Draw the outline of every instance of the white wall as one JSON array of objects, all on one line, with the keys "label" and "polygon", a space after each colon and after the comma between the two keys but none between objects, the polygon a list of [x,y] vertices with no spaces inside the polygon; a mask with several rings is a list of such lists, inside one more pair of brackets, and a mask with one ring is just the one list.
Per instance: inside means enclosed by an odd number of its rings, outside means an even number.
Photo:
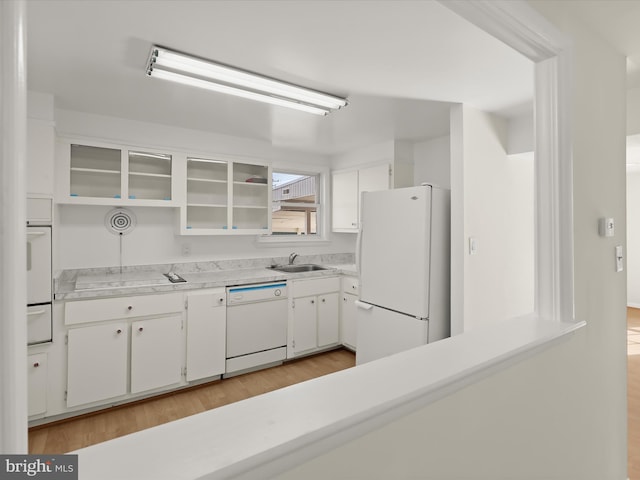
[{"label": "white wall", "polygon": [[[321,244],[276,246],[256,243],[256,236],[177,236],[178,208],[130,207],[138,219],[136,229],[123,238],[123,265],[135,265],[192,261],[204,261],[235,258],[268,257],[287,255],[294,250],[300,254],[353,252],[355,245],[352,236],[327,234],[330,242]],[[58,135],[74,137],[90,137],[110,142],[144,146],[158,146],[192,153],[233,155],[272,161],[275,168],[320,169],[328,172],[328,157],[272,147],[269,143],[211,133],[123,119],[56,109],[56,128]],[[54,265],[60,269],[118,266],[120,261],[119,239],[104,227],[104,217],[111,207],[70,205],[59,205],[56,209],[55,229],[57,250]],[[182,247],[186,243],[192,251],[188,257],[182,256]]]},{"label": "white wall", "polygon": [[627,100],[628,104],[627,113],[627,135],[633,135],[640,134],[640,87],[638,87],[627,90]]},{"label": "white wall", "polygon": [[627,268],[627,305],[640,309],[640,164],[627,166],[627,213],[626,217],[627,227],[627,258],[626,262]]},{"label": "white wall", "polygon": [[415,143],[414,150],[414,180],[416,185],[426,182],[440,186],[444,188],[450,188],[450,137],[447,135]]},{"label": "white wall", "polygon": [[507,153],[512,154],[517,154],[530,152],[534,152],[534,143],[535,139],[534,132],[534,119],[533,112],[508,119],[508,130]]},{"label": "white wall", "polygon": [[[507,122],[501,118],[463,105],[462,139],[463,143],[464,225],[464,236],[467,246],[464,258],[464,330],[469,330],[481,325],[533,312],[533,189],[532,162],[528,169],[528,183],[526,162],[518,163],[518,159],[509,159],[506,152],[507,138]],[[468,250],[468,242],[472,237],[477,243],[477,253],[471,255]]]},{"label": "white wall", "polygon": [[[534,237],[533,154],[508,156],[506,152],[507,136],[507,123],[505,119],[462,105],[454,107],[451,128],[455,154],[452,159],[454,165],[452,183],[452,216],[462,222],[457,231],[460,237],[452,252],[454,268],[453,287],[463,304],[462,311],[455,313],[453,332],[465,331],[493,322],[533,312],[534,282]],[[470,253],[469,245],[472,237],[478,246],[475,254]]]},{"label": "white wall", "polygon": [[393,140],[389,140],[353,150],[332,156],[331,161],[331,168],[336,170],[350,168],[372,163],[387,161],[393,161],[395,153],[395,145]]},{"label": "white wall", "polygon": [[[587,321],[587,327],[571,338],[418,411],[303,464],[278,478],[285,479],[306,479],[343,478],[360,479],[505,480],[509,479],[626,480],[626,283],[624,274],[615,274],[613,267],[615,243],[625,244],[625,188],[625,58],[580,24],[566,2],[531,2],[562,30],[573,37],[575,51],[572,99],[574,170],[575,317]],[[598,236],[597,219],[604,212],[621,220],[614,239],[606,240]]]}]

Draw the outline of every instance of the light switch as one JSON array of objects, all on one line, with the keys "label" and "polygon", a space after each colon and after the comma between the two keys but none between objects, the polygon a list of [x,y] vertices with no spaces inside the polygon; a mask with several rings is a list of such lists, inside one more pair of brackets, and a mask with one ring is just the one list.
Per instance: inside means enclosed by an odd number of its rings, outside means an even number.
[{"label": "light switch", "polygon": [[477,254],[478,250],[478,242],[476,238],[474,237],[469,237],[469,255],[473,255]]},{"label": "light switch", "polygon": [[623,254],[623,247],[621,246],[616,246],[615,249],[616,271],[617,272],[619,272],[623,271],[623,263],[624,259]]},{"label": "light switch", "polygon": [[599,232],[600,236],[607,237],[613,237],[615,233],[615,223],[613,218],[599,218]]}]

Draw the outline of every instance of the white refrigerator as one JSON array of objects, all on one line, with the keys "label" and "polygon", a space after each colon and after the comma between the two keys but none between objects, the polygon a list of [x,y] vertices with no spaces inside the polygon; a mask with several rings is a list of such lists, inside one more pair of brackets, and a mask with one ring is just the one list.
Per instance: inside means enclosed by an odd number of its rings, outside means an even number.
[{"label": "white refrigerator", "polygon": [[360,296],[357,302],[357,331],[356,364],[364,363],[450,336],[450,190],[428,185],[362,193],[361,223],[356,252],[360,283]]}]

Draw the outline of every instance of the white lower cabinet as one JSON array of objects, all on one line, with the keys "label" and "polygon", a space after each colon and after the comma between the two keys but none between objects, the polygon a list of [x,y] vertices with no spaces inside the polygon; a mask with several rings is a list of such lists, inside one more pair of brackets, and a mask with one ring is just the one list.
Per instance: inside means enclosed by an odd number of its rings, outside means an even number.
[{"label": "white lower cabinet", "polygon": [[[142,319],[129,323],[125,321],[70,329],[68,335],[67,408],[106,400],[122,396],[179,384],[182,376],[183,339],[182,334],[182,315],[175,315]],[[131,346],[129,361],[129,337]],[[130,389],[127,385],[130,377]]]},{"label": "white lower cabinet", "polygon": [[182,315],[175,315],[168,317],[136,321],[131,324],[131,393],[138,393],[158,388],[180,383],[182,374],[182,346],[181,341]]},{"label": "white lower cabinet", "polygon": [[293,297],[292,306],[292,321],[291,344],[293,356],[308,353],[330,346],[339,344],[340,340],[339,313],[339,294],[340,284],[338,276],[320,279],[296,280],[292,282]]},{"label": "white lower cabinet", "polygon": [[28,415],[30,416],[42,414],[46,412],[47,386],[47,353],[33,354],[28,356]]},{"label": "white lower cabinet", "polygon": [[71,407],[125,395],[127,391],[128,361],[128,343],[129,327],[126,321],[101,325],[70,329],[68,333],[68,366],[67,389],[67,407]]},{"label": "white lower cabinet", "polygon": [[226,292],[224,288],[187,294],[187,341],[186,354],[187,372],[186,377],[187,381],[192,381],[223,374],[225,370],[226,328]]},{"label": "white lower cabinet", "polygon": [[350,276],[346,276],[342,278],[342,288],[340,316],[341,320],[340,325],[340,340],[343,345],[353,350],[356,350],[357,338],[357,307],[355,302],[358,298],[359,288],[359,283],[358,278]]},{"label": "white lower cabinet", "polygon": [[294,326],[293,330],[294,336],[293,348],[295,353],[304,352],[317,348],[317,313],[316,296],[294,298],[294,312],[293,316],[294,322]]},{"label": "white lower cabinet", "polygon": [[144,392],[177,386],[183,382],[184,353],[185,343],[183,318],[184,310],[184,294],[179,291],[165,294],[132,296],[70,301],[65,303],[64,320],[67,329],[67,383],[66,404],[67,408],[110,401],[116,398],[124,399]]},{"label": "white lower cabinet", "polygon": [[355,295],[347,294],[346,293],[342,295],[341,314],[341,343],[352,350],[356,350],[357,338],[357,323],[356,319],[357,311],[356,300],[359,298]]},{"label": "white lower cabinet", "polygon": [[329,294],[321,295],[318,298],[318,315],[317,319],[318,337],[317,343],[319,348],[339,343],[340,339],[339,332],[339,292]]}]

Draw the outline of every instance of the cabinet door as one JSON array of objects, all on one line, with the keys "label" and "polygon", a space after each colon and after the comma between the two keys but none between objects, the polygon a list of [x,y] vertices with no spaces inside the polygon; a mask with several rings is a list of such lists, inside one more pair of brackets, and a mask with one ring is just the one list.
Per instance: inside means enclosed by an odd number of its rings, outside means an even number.
[{"label": "cabinet door", "polygon": [[390,182],[389,164],[384,164],[360,169],[358,172],[358,199],[360,199],[360,193],[367,191],[371,191],[388,190]]},{"label": "cabinet door", "polygon": [[245,231],[255,233],[269,233],[271,226],[271,171],[268,165],[256,165],[237,162],[232,162],[232,169],[233,182],[231,186],[232,194],[231,205],[232,203],[231,224],[227,228],[232,231],[240,232]]},{"label": "cabinet door", "polygon": [[172,155],[161,153],[134,151],[129,150],[128,153],[128,168],[127,197],[132,200],[149,200],[172,201]]},{"label": "cabinet door", "polygon": [[127,394],[127,367],[128,335],[127,324],[122,322],[105,325],[71,329],[68,333],[68,365],[67,406],[71,407]]},{"label": "cabinet door", "polygon": [[317,323],[318,341],[318,347],[339,343],[340,338],[339,331],[339,295],[337,292],[318,296],[318,319]]},{"label": "cabinet door", "polygon": [[348,172],[338,172],[332,174],[332,227],[334,230],[347,229],[352,230],[358,227],[358,171],[350,171]]},{"label": "cabinet door", "polygon": [[221,290],[217,292],[192,293],[188,295],[187,326],[187,381],[190,381],[222,374],[225,369],[226,323],[225,291]]},{"label": "cabinet door", "polygon": [[186,166],[186,206],[181,208],[181,233],[185,234],[206,231],[221,231],[226,228],[229,223],[229,166],[227,162],[223,161],[189,157]]},{"label": "cabinet door", "polygon": [[41,353],[28,356],[28,416],[46,413],[47,374],[47,353]]},{"label": "cabinet door", "polygon": [[350,348],[355,350],[357,342],[357,320],[356,322],[357,308],[355,302],[357,299],[357,295],[351,295],[345,294],[342,296],[341,315],[341,343]]},{"label": "cabinet door", "polygon": [[293,312],[294,322],[294,330],[293,334],[294,344],[294,352],[297,353],[313,349],[317,347],[317,296],[310,296],[308,297],[296,298],[294,301],[294,308]]},{"label": "cabinet door", "polygon": [[70,144],[70,186],[69,193],[71,197],[92,198],[102,198],[104,203],[110,203],[105,200],[122,199],[122,149],[83,145]]},{"label": "cabinet door", "polygon": [[179,383],[181,379],[182,365],[181,359],[182,319],[181,314],[167,317],[136,321],[132,323],[131,354],[131,393],[137,393],[165,386]]}]

